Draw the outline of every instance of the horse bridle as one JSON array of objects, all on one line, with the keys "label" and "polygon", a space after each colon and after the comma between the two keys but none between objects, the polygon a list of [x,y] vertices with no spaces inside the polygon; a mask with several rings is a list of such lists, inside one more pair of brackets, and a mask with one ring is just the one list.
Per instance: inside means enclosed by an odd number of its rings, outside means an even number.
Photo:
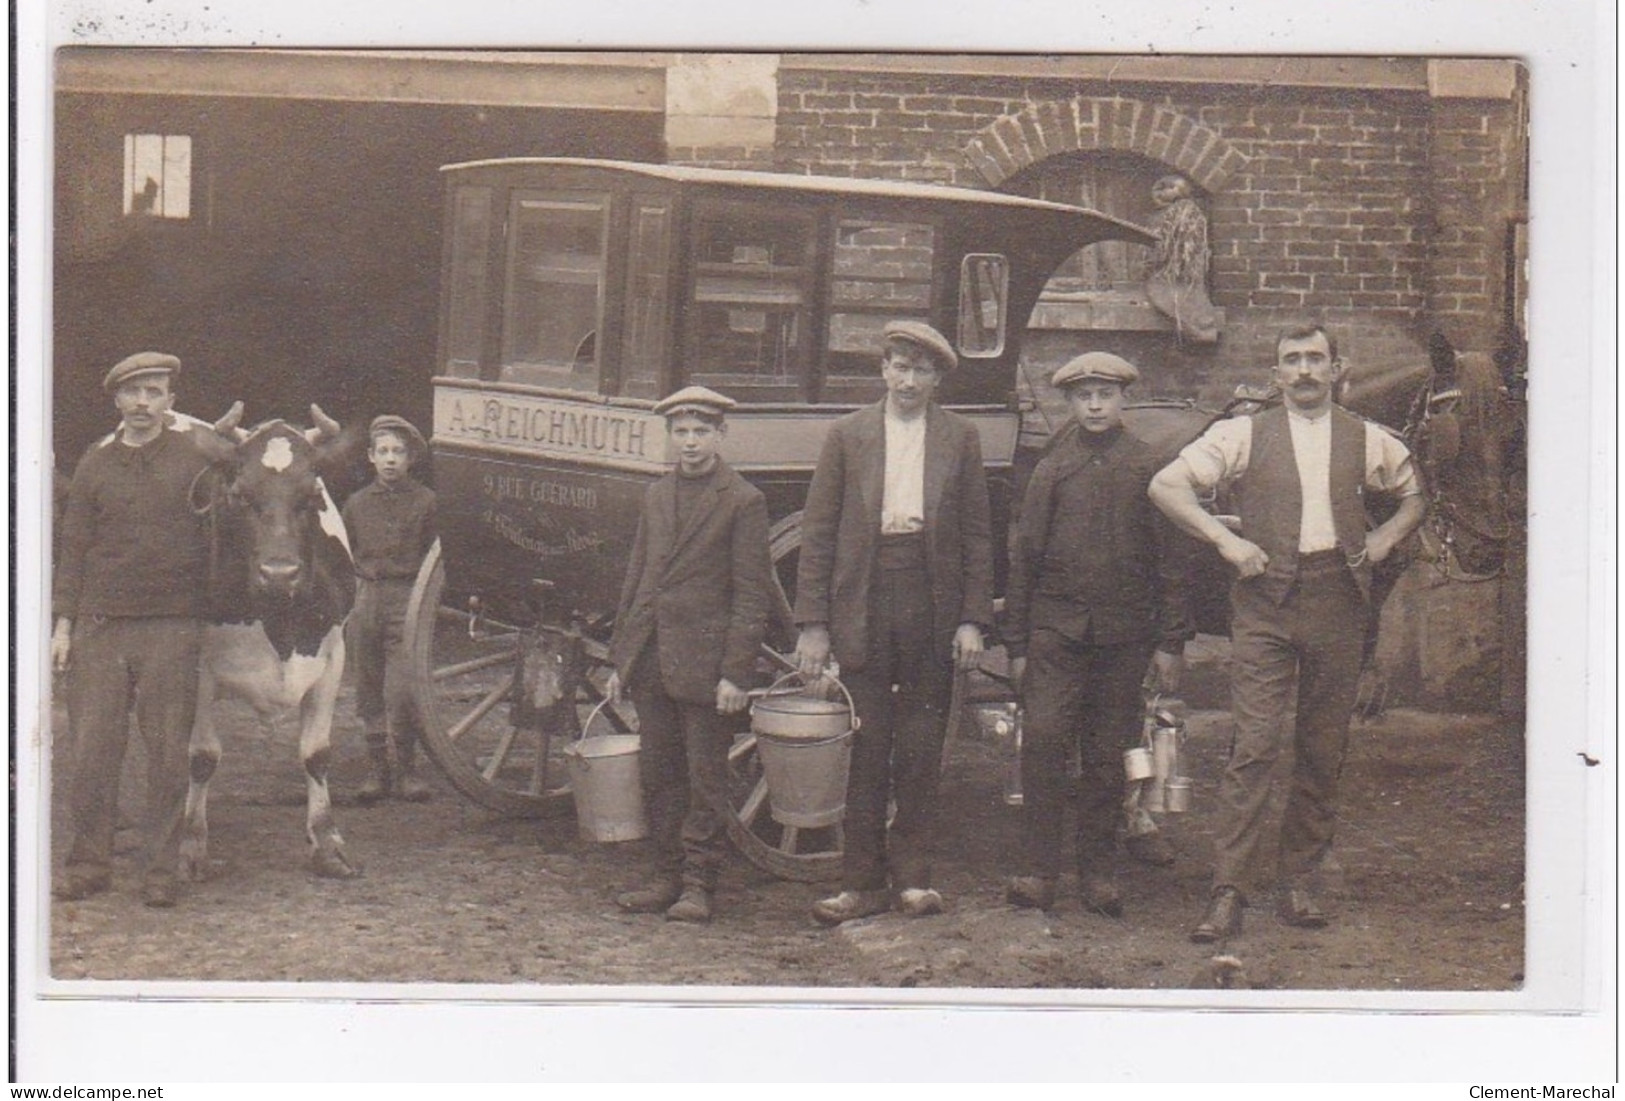
[{"label": "horse bridle", "polygon": [[[1497,555],[1498,563],[1490,572],[1470,572],[1460,566],[1461,559],[1456,550],[1456,530],[1460,527],[1486,543],[1501,546],[1510,541],[1512,526],[1509,519],[1499,531],[1486,530],[1472,521],[1445,490],[1445,479],[1436,474],[1441,463],[1419,454],[1419,445],[1434,417],[1442,413],[1453,414],[1464,393],[1456,384],[1438,391],[1434,389],[1435,379],[1431,378],[1413,401],[1401,437],[1423,467],[1430,496],[1427,522],[1418,534],[1422,558],[1432,563],[1444,580],[1471,583],[1494,580],[1505,573],[1505,551]],[[1433,546],[1429,548],[1428,532],[1432,535]]]}]

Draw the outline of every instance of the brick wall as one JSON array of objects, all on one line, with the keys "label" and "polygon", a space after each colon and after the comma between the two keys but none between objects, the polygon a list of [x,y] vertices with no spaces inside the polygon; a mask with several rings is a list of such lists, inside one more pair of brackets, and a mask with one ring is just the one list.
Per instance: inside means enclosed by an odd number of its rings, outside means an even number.
[{"label": "brick wall", "polygon": [[1370,310],[1413,318],[1425,307],[1427,287],[1428,139],[1425,98],[1417,97],[1304,99],[1300,94],[1294,102],[1232,103],[1197,109],[1199,117],[1249,158],[1226,189],[1212,195],[1213,286],[1216,302],[1240,306]]},{"label": "brick wall", "polygon": [[729,169],[770,170],[775,169],[775,149],[771,146],[710,146],[676,145],[667,143],[666,160],[669,164]]},{"label": "brick wall", "polygon": [[1499,325],[1500,243],[1521,140],[1508,102],[1433,99],[1423,92],[1106,85],[1092,82],[780,69],[775,169],[788,172],[921,180],[972,187],[997,186],[1046,157],[1099,149],[1127,150],[1167,161],[1206,187],[1213,257],[1210,272],[1212,298],[1227,314],[1226,334],[1214,348],[1180,348],[1170,334],[1106,334],[1093,330],[1050,333],[1030,351],[1032,373],[1045,374],[1074,350],[1121,344],[1138,353],[1152,391],[1214,398],[1258,377],[1273,357],[1273,332],[1283,313],[1309,311],[1325,314],[1342,329],[1349,358],[1420,357],[1427,332],[1442,326],[1464,347],[1481,347]]},{"label": "brick wall", "polygon": [[964,157],[964,145],[972,135],[1022,105],[1019,85],[977,81],[972,92],[963,80],[858,75],[797,70],[780,70],[775,166],[780,170],[810,174],[913,180],[974,187],[988,186]]},{"label": "brick wall", "polygon": [[1505,249],[1512,219],[1522,214],[1525,166],[1522,146],[1516,134],[1516,101],[1438,100],[1432,118],[1434,210],[1432,241],[1433,279],[1429,308],[1458,347],[1489,351],[1506,308]]}]

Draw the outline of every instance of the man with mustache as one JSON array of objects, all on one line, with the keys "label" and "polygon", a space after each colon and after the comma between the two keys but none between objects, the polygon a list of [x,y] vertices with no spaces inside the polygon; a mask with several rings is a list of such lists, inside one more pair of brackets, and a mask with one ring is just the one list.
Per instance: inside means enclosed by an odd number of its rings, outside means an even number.
[{"label": "man with mustache", "polygon": [[[1246,900],[1242,887],[1246,866],[1263,836],[1273,765],[1290,739],[1294,761],[1288,804],[1281,824],[1276,882],[1278,919],[1294,927],[1322,928],[1328,919],[1312,893],[1314,877],[1332,842],[1336,795],[1360,671],[1371,572],[1420,521],[1426,508],[1408,450],[1388,431],[1341,409],[1332,398],[1345,370],[1332,335],[1317,321],[1288,328],[1278,336],[1273,374],[1284,404],[1249,417],[1220,420],[1152,479],[1150,497],[1180,528],[1211,543],[1238,573],[1231,592],[1234,741],[1220,785],[1215,874],[1208,909],[1190,938],[1201,944],[1239,934]],[[1233,531],[1202,507],[1198,496],[1223,482],[1234,482],[1241,530]],[[1363,496],[1367,489],[1396,495],[1401,501],[1392,518],[1368,532]]]},{"label": "man with mustache", "polygon": [[203,525],[190,500],[191,485],[208,462],[171,411],[181,362],[172,355],[143,351],[118,362],[103,382],[122,420],[118,430],[91,446],[75,470],[64,515],[52,596],[55,624],[49,647],[54,671],[66,674],[67,705],[73,740],[68,798],[73,835],[62,876],[52,887],[55,898],[72,902],[105,892],[110,887],[121,768],[128,739],[128,713],[133,701],[147,759],[143,902],[155,908],[176,904],[180,830],[188,783],[188,746],[195,714],[207,554]]}]

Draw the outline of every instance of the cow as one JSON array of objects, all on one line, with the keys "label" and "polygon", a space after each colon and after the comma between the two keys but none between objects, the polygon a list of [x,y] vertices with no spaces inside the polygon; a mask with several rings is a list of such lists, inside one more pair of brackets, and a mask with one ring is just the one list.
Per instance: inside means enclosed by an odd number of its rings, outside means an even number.
[{"label": "cow", "polygon": [[345,662],[344,626],[355,599],[355,582],[348,542],[340,514],[321,481],[319,469],[349,445],[338,424],[312,405],[313,429],[300,430],[278,418],[245,432],[235,427],[242,411],[240,402],[218,424],[193,435],[212,462],[194,487],[193,506],[206,514],[209,537],[208,616],[204,629],[196,714],[189,750],[190,782],[182,831],[181,872],[193,881],[207,876],[207,796],[222,751],[212,715],[214,699],[227,693],[248,701],[264,721],[297,708],[300,728],[299,750],[308,789],[306,826],[312,871],[324,877],[347,878],[359,875],[333,819],[328,785],[331,729]]}]

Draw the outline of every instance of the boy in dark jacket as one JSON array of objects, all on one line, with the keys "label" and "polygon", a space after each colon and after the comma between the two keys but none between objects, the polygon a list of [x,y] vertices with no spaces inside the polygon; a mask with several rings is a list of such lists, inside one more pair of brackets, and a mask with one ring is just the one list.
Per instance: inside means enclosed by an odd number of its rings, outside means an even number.
[{"label": "boy in dark jacket", "polygon": [[[1052,382],[1067,398],[1077,427],[1061,436],[1037,466],[1023,500],[1011,564],[1006,642],[1025,707],[1021,768],[1024,799],[1021,871],[1008,884],[1007,898],[1015,906],[1049,908],[1063,859],[1062,816],[1069,797],[1077,799],[1077,863],[1084,907],[1115,917],[1123,912],[1115,865],[1115,844],[1125,786],[1122,752],[1138,743],[1148,661],[1164,691],[1176,689],[1185,641],[1192,636],[1184,599],[1183,562],[1171,545],[1176,533],[1151,504],[1146,490],[1160,463],[1152,448],[1123,429],[1124,389],[1139,378],[1136,367],[1113,354],[1094,352],[1075,358],[1057,371]],[[1069,791],[1068,750],[1076,739],[1083,771],[1075,795]]]},{"label": "boy in dark jacket", "polygon": [[729,717],[745,710],[747,685],[766,631],[771,577],[767,511],[764,495],[733,471],[718,455],[732,399],[703,387],[687,387],[657,404],[677,454],[677,467],[647,490],[608,654],[615,669],[608,688],[613,698],[628,690],[639,717],[641,787],[656,855],[654,872],[644,887],[618,895],[616,904],[631,912],[663,912],[670,921],[709,922],[717,877],[725,849],[723,808],[727,799],[727,756],[732,738]]},{"label": "boy in dark jacket", "polygon": [[355,671],[357,711],[364,727],[370,770],[355,796],[361,804],[373,804],[394,792],[401,799],[420,803],[431,795],[414,768],[420,726],[406,696],[407,658],[403,648],[405,611],[416,575],[436,536],[436,494],[411,477],[411,469],[427,452],[422,435],[404,418],[383,414],[370,423],[368,456],[376,478],[349,498],[342,510],[358,580],[355,604],[348,623],[350,661]]}]

